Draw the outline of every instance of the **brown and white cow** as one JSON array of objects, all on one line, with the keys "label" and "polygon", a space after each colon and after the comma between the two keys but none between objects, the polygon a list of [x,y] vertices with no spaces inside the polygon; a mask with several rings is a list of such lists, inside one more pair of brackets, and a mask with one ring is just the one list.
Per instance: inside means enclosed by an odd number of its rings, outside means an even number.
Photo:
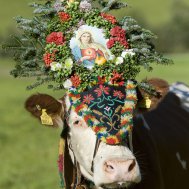
[{"label": "brown and white cow", "polygon": [[[65,119],[69,126],[69,130],[66,136],[68,145],[69,155],[73,163],[77,161],[83,177],[84,177],[88,180],[92,181],[97,188],[128,188],[134,184],[140,183],[143,178],[141,170],[141,166],[139,166],[139,162],[134,153],[136,150],[133,152],[129,145],[109,145],[105,143],[101,142],[95,153],[96,143],[96,136],[94,132],[91,128],[87,126],[86,122],[77,113],[73,111],[69,112],[71,105],[68,97],[66,94],[62,99],[57,100],[50,96],[45,94],[35,94],[30,97],[26,102],[26,109],[34,115],[35,117],[40,118],[41,114],[41,110],[40,110],[35,106],[38,105],[42,108],[47,110],[48,115],[50,115],[53,121],[53,125],[56,127],[64,128]],[[164,81],[160,79],[153,79],[148,81],[155,86],[157,91],[160,93],[160,98],[151,98],[152,102],[151,108],[147,110],[147,111],[155,108],[156,106],[165,95],[168,90],[168,84]],[[144,96],[143,91],[138,91],[138,97],[140,102],[142,96]],[[147,109],[141,109],[138,106],[137,111],[139,112],[143,112]],[[70,185],[72,181],[68,181],[66,188],[72,188]],[[66,171],[69,172],[69,165],[67,169],[65,164]],[[68,112],[70,114],[65,118]]]}]

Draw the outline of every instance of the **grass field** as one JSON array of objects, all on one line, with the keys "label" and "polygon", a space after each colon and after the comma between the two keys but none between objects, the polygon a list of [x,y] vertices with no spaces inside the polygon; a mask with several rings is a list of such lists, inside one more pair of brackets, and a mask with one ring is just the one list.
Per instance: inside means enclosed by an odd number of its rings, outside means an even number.
[{"label": "grass field", "polygon": [[[5,189],[43,189],[41,188],[50,189],[59,189],[59,178],[56,164],[58,152],[58,143],[60,131],[58,129],[46,128],[40,125],[38,121],[32,118],[24,109],[24,103],[27,97],[34,93],[39,92],[50,94],[57,98],[63,95],[63,91],[55,92],[48,90],[44,87],[41,87],[32,91],[26,91],[25,87],[32,82],[32,80],[26,79],[15,79],[10,76],[9,72],[13,67],[14,62],[6,59],[0,59],[0,84],[1,88],[0,99],[0,119],[1,123],[0,132],[0,147],[1,151],[0,156],[0,166],[1,170],[0,175],[0,188]],[[175,62],[175,65],[162,67],[163,66],[156,67],[154,72],[150,73],[149,76],[157,76],[166,79],[171,83],[177,81],[181,81],[189,84],[189,66],[188,62],[189,58],[189,54],[182,54],[178,55],[170,55]],[[147,76],[147,72],[142,72],[138,79],[141,79]]]}]

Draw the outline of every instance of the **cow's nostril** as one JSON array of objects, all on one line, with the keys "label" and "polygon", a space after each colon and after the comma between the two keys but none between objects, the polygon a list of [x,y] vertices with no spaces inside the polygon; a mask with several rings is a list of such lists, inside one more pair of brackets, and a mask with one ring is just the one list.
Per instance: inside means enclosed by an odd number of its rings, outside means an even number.
[{"label": "cow's nostril", "polygon": [[115,170],[114,166],[110,163],[109,162],[105,162],[104,166],[105,172],[111,173],[115,171]]},{"label": "cow's nostril", "polygon": [[106,165],[107,167],[108,168],[113,170],[114,168],[114,167],[110,165]]},{"label": "cow's nostril", "polygon": [[133,170],[136,164],[135,160],[132,160],[132,162],[129,166],[128,171],[129,172]]}]

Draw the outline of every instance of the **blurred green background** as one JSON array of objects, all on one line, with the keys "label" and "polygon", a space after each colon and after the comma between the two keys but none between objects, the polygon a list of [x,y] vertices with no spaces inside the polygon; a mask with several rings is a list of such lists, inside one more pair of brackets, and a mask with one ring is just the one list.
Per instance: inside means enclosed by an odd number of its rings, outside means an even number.
[{"label": "blurred green background", "polygon": [[[43,188],[48,189],[59,189],[59,180],[58,171],[56,163],[58,155],[58,145],[60,130],[49,128],[45,128],[36,120],[31,117],[24,109],[24,103],[27,97],[36,92],[47,93],[52,95],[57,98],[63,95],[63,91],[55,92],[48,90],[44,86],[31,91],[26,91],[25,87],[31,83],[33,79],[14,79],[8,74],[14,65],[14,61],[9,58],[0,50],[0,84],[1,88],[0,99],[0,122],[1,120],[0,133],[0,185],[0,189],[39,189]],[[153,72],[149,73],[142,71],[138,79],[149,77],[160,77],[165,79],[170,83],[180,81],[189,84],[189,31],[189,0],[141,0],[128,0],[129,7],[116,13],[118,17],[125,15],[131,15],[144,27],[151,30],[158,35],[158,39],[156,43],[158,50],[174,60],[175,64],[172,66],[155,66]],[[32,0],[21,0],[17,1],[9,0],[0,0],[0,42],[7,40],[12,33],[16,33],[15,24],[13,17],[20,15],[24,17],[31,17],[33,11],[26,5]]]}]

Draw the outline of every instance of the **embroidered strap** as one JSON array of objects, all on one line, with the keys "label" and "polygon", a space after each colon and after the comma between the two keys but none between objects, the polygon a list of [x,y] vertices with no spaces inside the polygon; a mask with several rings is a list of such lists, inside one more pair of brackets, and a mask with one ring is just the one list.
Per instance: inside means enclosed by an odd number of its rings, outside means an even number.
[{"label": "embroidered strap", "polygon": [[92,174],[94,171],[94,159],[97,153],[98,149],[100,145],[101,139],[100,141],[97,137],[94,151],[93,158],[91,168]]},{"label": "embroidered strap", "polygon": [[59,144],[59,153],[58,164],[59,172],[61,183],[61,188],[65,188],[65,184],[63,183],[65,183],[65,179],[63,174],[64,172],[64,157],[65,143],[65,139],[61,138]]}]

